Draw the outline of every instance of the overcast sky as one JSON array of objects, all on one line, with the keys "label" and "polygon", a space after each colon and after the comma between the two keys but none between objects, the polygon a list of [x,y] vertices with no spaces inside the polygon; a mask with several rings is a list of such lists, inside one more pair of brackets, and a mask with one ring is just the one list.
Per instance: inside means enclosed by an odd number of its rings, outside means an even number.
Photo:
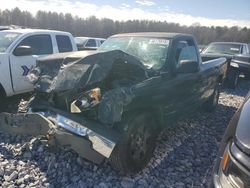
[{"label": "overcast sky", "polygon": [[250,28],[250,0],[126,0],[81,0],[7,0],[1,2],[0,9],[11,9],[17,7],[23,10],[31,11],[34,15],[39,10],[60,12],[65,13],[70,13],[76,16],[85,18],[93,15],[99,18],[109,18],[115,20],[126,20],[141,19],[165,21],[178,23],[182,25],[191,25],[198,22],[202,25],[211,26],[213,25],[218,26],[237,26]]}]

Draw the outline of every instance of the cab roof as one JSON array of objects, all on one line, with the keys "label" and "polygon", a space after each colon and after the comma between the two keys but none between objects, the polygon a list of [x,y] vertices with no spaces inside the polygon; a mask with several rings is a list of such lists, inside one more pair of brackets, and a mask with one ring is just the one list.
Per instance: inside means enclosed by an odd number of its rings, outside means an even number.
[{"label": "cab roof", "polygon": [[4,30],[1,32],[8,32],[19,33],[23,34],[32,33],[40,32],[38,33],[59,33],[70,34],[67,32],[54,30],[40,29],[13,29],[9,30]]},{"label": "cab roof", "polygon": [[172,39],[174,38],[184,36],[189,36],[191,37],[192,35],[180,33],[175,33],[159,32],[139,32],[137,33],[127,33],[119,34],[111,36],[112,37],[126,37],[130,36],[139,37],[151,37],[168,38]]}]

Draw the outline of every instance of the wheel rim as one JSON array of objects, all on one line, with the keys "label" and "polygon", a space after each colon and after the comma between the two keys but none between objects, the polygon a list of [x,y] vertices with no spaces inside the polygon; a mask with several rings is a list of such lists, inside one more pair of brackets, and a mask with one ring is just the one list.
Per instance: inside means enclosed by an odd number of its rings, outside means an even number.
[{"label": "wheel rim", "polygon": [[130,135],[130,152],[131,158],[135,161],[140,161],[144,159],[147,155],[148,150],[151,138],[150,133],[150,132],[149,128],[145,125],[141,125],[134,133]]}]

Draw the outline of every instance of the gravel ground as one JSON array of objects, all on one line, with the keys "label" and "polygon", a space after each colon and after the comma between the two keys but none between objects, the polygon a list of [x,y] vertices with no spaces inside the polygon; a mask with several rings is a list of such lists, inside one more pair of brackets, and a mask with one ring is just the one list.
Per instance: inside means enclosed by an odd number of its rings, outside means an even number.
[{"label": "gravel ground", "polygon": [[112,169],[108,161],[98,166],[81,158],[75,152],[58,149],[56,152],[52,152],[45,146],[42,141],[37,138],[17,136],[14,137],[4,133],[0,133],[0,187],[77,187],[81,188],[90,187],[98,188],[117,187],[196,187],[205,187],[210,177],[212,166],[216,156],[219,142],[230,119],[243,102],[245,96],[250,88],[250,81],[241,80],[239,87],[235,90],[225,89],[221,93],[218,107],[214,113],[206,113],[198,112],[189,118],[177,123],[174,129],[164,131],[159,137],[154,156],[147,167],[143,171],[138,174],[129,176],[123,176]]}]

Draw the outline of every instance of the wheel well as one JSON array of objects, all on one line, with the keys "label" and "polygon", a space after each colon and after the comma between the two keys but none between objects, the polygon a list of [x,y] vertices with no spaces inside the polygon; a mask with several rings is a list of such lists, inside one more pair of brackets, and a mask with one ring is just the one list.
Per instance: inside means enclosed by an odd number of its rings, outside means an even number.
[{"label": "wheel well", "polygon": [[2,85],[0,83],[0,97],[6,97],[6,93]]}]

